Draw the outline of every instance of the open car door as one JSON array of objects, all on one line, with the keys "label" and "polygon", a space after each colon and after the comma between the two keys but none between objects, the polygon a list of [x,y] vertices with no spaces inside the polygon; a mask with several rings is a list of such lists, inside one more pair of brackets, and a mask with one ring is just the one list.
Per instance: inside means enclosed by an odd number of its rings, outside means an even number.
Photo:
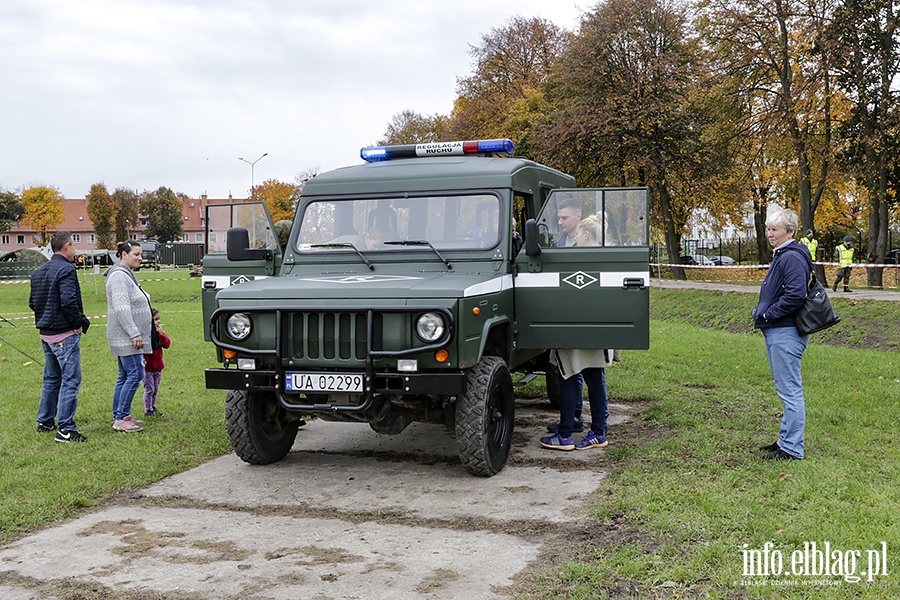
[{"label": "open car door", "polygon": [[[202,296],[204,323],[209,323],[210,316],[216,307],[215,297],[220,290],[252,280],[272,276],[281,265],[282,251],[276,237],[271,217],[263,202],[245,202],[237,204],[207,205],[206,210],[206,236],[207,250],[203,259]],[[227,255],[228,231],[234,228],[243,228],[248,232],[249,248],[269,251],[249,259],[233,260]],[[205,339],[209,341],[208,329],[204,328]]]},{"label": "open car door", "polygon": [[[553,189],[537,219],[526,224],[525,248],[516,258],[517,274],[514,278],[517,349],[569,348],[574,349],[649,349],[649,293],[648,188],[599,188],[595,189]],[[579,237],[578,231],[591,228],[595,235]],[[581,229],[566,230],[574,224],[582,223]]]}]

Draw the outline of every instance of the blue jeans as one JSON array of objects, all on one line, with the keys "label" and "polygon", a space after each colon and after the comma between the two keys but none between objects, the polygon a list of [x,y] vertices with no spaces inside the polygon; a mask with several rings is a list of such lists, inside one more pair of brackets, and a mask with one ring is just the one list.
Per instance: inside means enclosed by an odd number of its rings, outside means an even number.
[{"label": "blue jeans", "polygon": [[605,435],[607,430],[608,410],[608,399],[606,385],[605,370],[601,368],[586,368],[582,372],[567,379],[560,378],[560,423],[557,432],[564,437],[570,437],[573,431],[575,419],[582,415],[583,391],[583,383],[587,383],[589,402],[591,409],[591,429],[598,434]]},{"label": "blue jeans", "polygon": [[777,394],[783,402],[784,410],[780,431],[779,447],[785,452],[799,458],[804,458],[805,403],[803,392],[801,370],[801,360],[808,342],[808,336],[801,336],[795,326],[761,329],[764,336],[768,358]]},{"label": "blue jeans", "polygon": [[566,379],[559,374],[559,399],[560,421],[556,432],[563,437],[571,437],[573,431],[576,412],[580,418],[582,412],[583,394],[583,379],[580,373]]},{"label": "blue jeans", "polygon": [[55,344],[49,344],[42,339],[41,343],[45,358],[42,388],[37,419],[39,423],[50,424],[57,420],[59,431],[76,431],[74,417],[77,406],[77,397],[82,377],[80,358],[80,334],[74,334]]},{"label": "blue jeans", "polygon": [[591,430],[600,435],[606,435],[607,429],[607,421],[609,416],[608,407],[608,399],[605,373],[605,369],[601,368],[586,368],[581,372],[588,389],[589,404],[591,409]]},{"label": "blue jeans", "polygon": [[144,377],[143,354],[128,355],[118,357],[118,376],[114,390],[113,401],[113,420],[120,420],[131,414],[131,406],[134,396]]}]

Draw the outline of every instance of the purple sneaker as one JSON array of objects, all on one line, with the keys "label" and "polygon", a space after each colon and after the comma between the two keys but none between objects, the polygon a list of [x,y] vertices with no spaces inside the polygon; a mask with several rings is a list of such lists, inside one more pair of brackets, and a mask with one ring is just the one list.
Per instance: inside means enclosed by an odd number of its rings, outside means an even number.
[{"label": "purple sneaker", "polygon": [[584,438],[575,444],[575,448],[578,450],[584,450],[594,448],[601,448],[609,445],[605,435],[590,431]]},{"label": "purple sneaker", "polygon": [[575,449],[575,445],[572,437],[563,437],[557,431],[554,435],[540,438],[540,442],[541,446],[551,449],[569,451]]}]

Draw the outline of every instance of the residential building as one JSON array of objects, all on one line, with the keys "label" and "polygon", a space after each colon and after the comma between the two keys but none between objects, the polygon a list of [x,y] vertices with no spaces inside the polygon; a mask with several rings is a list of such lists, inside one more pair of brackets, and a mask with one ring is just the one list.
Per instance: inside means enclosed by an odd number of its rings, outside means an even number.
[{"label": "residential building", "polygon": [[[87,199],[64,199],[64,221],[53,230],[71,231],[77,251],[96,250],[96,233],[87,211]],[[209,205],[224,204],[247,201],[249,199],[235,199],[229,194],[228,198],[210,199],[204,194],[198,199],[184,198],[182,211],[183,223],[183,235],[180,241],[184,242],[201,243],[205,242],[205,207]],[[0,254],[14,250],[37,247],[37,243],[32,239],[40,232],[15,222],[8,231],[0,233]],[[130,231],[130,239],[140,240],[145,238],[147,223],[146,216],[139,216],[139,220]]]}]

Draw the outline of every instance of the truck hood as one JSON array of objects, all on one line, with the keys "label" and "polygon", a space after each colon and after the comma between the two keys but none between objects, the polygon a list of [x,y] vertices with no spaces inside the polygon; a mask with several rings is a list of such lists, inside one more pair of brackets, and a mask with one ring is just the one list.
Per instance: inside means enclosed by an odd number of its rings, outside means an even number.
[{"label": "truck hood", "polygon": [[[218,302],[250,300],[255,304],[270,301],[277,303],[288,300],[310,301],[323,300],[331,301],[340,300],[352,302],[357,299],[432,299],[447,298],[454,299],[498,292],[512,287],[512,275],[491,272],[482,274],[442,272],[431,273],[397,274],[376,274],[303,275],[284,277],[271,277],[248,280],[233,277],[217,295]],[[223,287],[224,280],[217,287]]]}]

